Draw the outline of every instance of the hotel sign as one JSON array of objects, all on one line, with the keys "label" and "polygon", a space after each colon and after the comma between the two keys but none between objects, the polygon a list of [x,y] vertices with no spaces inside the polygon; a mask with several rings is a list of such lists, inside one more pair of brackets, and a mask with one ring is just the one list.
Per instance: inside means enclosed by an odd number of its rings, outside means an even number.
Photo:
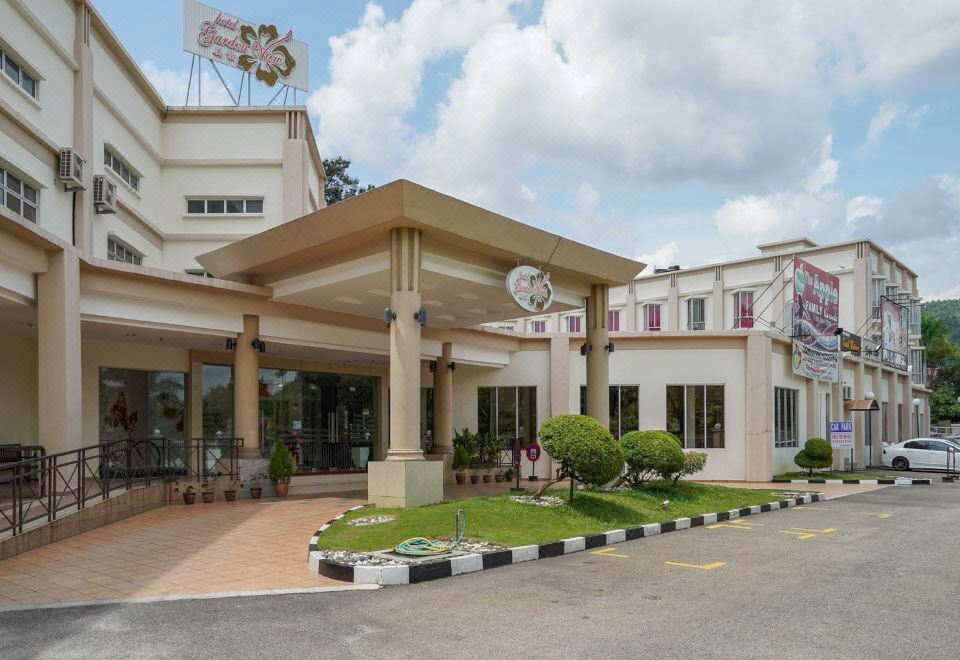
[{"label": "hotel sign", "polygon": [[183,0],[183,19],[184,51],[252,74],[260,81],[272,87],[278,84],[308,91],[308,51],[306,43],[293,39],[293,30],[281,33],[275,25],[248,21],[192,0]]},{"label": "hotel sign", "polygon": [[812,379],[834,382],[838,381],[840,339],[838,335],[839,311],[839,278],[810,264],[799,257],[794,258],[794,282],[792,332],[793,373]]},{"label": "hotel sign", "polygon": [[506,279],[506,287],[508,292],[518,305],[526,311],[539,313],[547,310],[553,302],[554,293],[550,280],[550,274],[530,266],[519,266],[509,272]]},{"label": "hotel sign", "polygon": [[841,351],[856,355],[860,355],[862,351],[862,338],[858,335],[849,332],[844,330],[841,335]]}]

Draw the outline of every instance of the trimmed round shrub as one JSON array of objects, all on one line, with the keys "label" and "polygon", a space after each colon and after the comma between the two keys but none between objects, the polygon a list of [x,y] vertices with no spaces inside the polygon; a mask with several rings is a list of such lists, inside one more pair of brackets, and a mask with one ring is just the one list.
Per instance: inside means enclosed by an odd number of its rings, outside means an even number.
[{"label": "trimmed round shrub", "polygon": [[694,451],[684,452],[684,461],[682,469],[673,475],[673,483],[676,484],[681,477],[688,477],[698,473],[704,469],[707,462],[708,456],[705,452]]},{"label": "trimmed round shrub", "polygon": [[833,462],[833,450],[829,442],[822,438],[816,437],[807,440],[803,449],[796,454],[793,461],[800,467],[808,470],[811,476],[814,469],[820,469],[830,467]]},{"label": "trimmed round shrub", "polygon": [[626,466],[626,479],[630,484],[639,486],[655,476],[665,479],[671,479],[684,468],[684,454],[679,440],[673,434],[660,430],[631,431],[621,437],[620,444],[623,449]]},{"label": "trimmed round shrub", "polygon": [[541,427],[539,436],[542,447],[554,460],[560,463],[560,473],[566,476],[572,476],[577,480],[592,486],[600,486],[618,477],[622,471],[624,463],[623,451],[609,431],[591,417],[580,415],[559,415],[546,420]]}]

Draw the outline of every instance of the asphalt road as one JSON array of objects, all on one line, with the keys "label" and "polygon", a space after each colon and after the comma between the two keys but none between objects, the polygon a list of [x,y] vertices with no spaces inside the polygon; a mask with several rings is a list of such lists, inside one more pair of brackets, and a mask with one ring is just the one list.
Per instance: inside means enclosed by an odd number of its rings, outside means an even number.
[{"label": "asphalt road", "polygon": [[662,657],[813,658],[956,657],[960,644],[957,605],[960,594],[960,483],[927,487],[892,487],[828,502],[745,518],[746,524],[689,530],[620,544],[605,555],[587,552],[417,585],[369,591],[29,611],[0,614],[0,658],[53,657],[351,657],[484,658],[499,657]]}]

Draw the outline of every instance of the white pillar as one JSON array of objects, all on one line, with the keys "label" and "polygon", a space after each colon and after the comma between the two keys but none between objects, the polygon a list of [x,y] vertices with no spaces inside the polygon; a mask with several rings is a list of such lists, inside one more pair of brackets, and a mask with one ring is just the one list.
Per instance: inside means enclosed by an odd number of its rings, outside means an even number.
[{"label": "white pillar", "polygon": [[609,360],[607,347],[609,343],[607,323],[608,319],[608,286],[603,284],[591,285],[591,295],[587,298],[586,313],[586,342],[589,348],[586,360],[586,378],[587,414],[601,423],[604,428],[609,428]]},{"label": "white pillar", "polygon": [[234,436],[243,439],[243,445],[239,452],[240,459],[260,459],[259,442],[259,352],[252,344],[253,340],[259,337],[259,317],[255,315],[243,315],[243,333],[237,337],[233,375],[234,401]]}]

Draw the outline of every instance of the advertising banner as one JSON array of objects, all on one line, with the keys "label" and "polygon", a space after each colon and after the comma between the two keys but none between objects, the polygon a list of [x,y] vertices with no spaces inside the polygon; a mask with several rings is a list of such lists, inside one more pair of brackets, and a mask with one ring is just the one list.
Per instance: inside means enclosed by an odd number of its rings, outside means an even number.
[{"label": "advertising banner", "polygon": [[887,366],[906,371],[907,367],[908,347],[908,329],[907,308],[898,304],[887,298],[881,298],[881,345],[882,363]]},{"label": "advertising banner", "polygon": [[818,380],[836,382],[838,378],[838,358],[841,338],[837,335],[839,319],[839,278],[810,264],[799,257],[794,257],[794,282],[792,326],[792,340],[793,372],[797,375]]},{"label": "advertising banner", "polygon": [[830,421],[830,443],[833,448],[851,448],[853,445],[853,421]]},{"label": "advertising banner", "polygon": [[293,39],[293,30],[282,32],[274,25],[248,21],[193,0],[183,0],[183,49],[187,52],[253,74],[256,79],[272,87],[278,83],[308,92],[308,48],[306,43]]},{"label": "advertising banner", "polygon": [[841,350],[856,355],[860,355],[862,351],[862,338],[858,335],[849,332],[844,330],[841,335]]}]

